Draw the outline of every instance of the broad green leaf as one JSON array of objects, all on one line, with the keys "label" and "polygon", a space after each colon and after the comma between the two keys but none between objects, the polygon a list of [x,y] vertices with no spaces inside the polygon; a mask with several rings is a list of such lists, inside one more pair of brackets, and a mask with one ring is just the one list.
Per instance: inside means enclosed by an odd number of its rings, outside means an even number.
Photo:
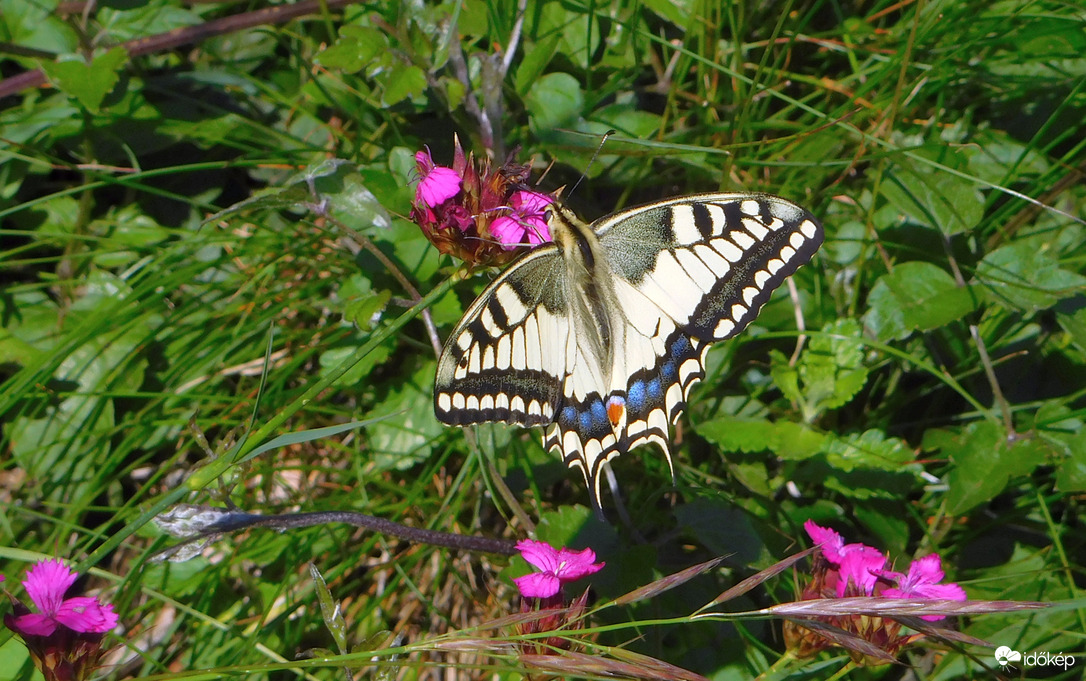
[{"label": "broad green leaf", "polygon": [[726,499],[698,497],[686,504],[682,504],[675,509],[675,518],[678,523],[712,554],[723,556],[731,556],[743,564],[755,563],[761,558],[766,547],[752,525],[751,518]]},{"label": "broad green leaf", "polygon": [[106,52],[95,56],[89,65],[80,57],[57,62],[41,61],[41,67],[54,85],[60,90],[79,101],[81,105],[91,112],[97,112],[106,95],[115,87],[119,79],[119,70],[127,60],[127,52],[122,48],[116,47]]},{"label": "broad green leaf", "polygon": [[535,130],[546,131],[573,125],[581,116],[584,105],[584,95],[577,80],[568,74],[559,72],[547,74],[534,81],[526,98],[531,124]]},{"label": "broad green leaf", "polygon": [[950,459],[952,465],[946,476],[947,486],[947,511],[952,515],[959,515],[993,499],[1005,489],[1011,479],[1029,474],[1037,466],[1045,462],[1045,447],[1035,439],[1019,437],[1012,440],[1000,425],[990,421],[972,423],[963,428],[930,430],[925,433],[922,448]]},{"label": "broad green leaf", "polygon": [[913,151],[911,156],[900,154],[894,156],[894,161],[879,189],[883,196],[912,222],[938,229],[948,236],[968,231],[979,222],[983,214],[984,200],[976,184],[926,163],[921,159],[926,158],[943,165],[956,169],[963,166],[966,159],[964,153],[959,153],[955,147],[940,143]]},{"label": "broad green leaf", "polygon": [[1057,320],[1061,327],[1068,335],[1071,341],[1080,353],[1086,354],[1086,296],[1080,296],[1068,301],[1067,309],[1062,305],[1057,308]]},{"label": "broad green leaf", "polygon": [[1062,299],[1082,294],[1086,289],[1086,276],[1061,268],[1051,252],[1028,242],[1018,242],[1000,248],[986,255],[977,267],[976,280],[984,286],[993,301],[1005,303],[1026,311],[1034,311],[1051,307]]},{"label": "broad green leaf", "polygon": [[678,27],[684,28],[688,27],[691,17],[692,9],[694,5],[690,0],[647,0],[643,3],[646,7],[664,19]]},{"label": "broad green leaf", "polygon": [[370,64],[374,57],[388,49],[388,40],[385,34],[372,27],[349,25],[341,28],[340,34],[335,43],[322,51],[315,58],[316,62],[330,69],[337,69],[347,72],[357,72]]},{"label": "broad green leaf", "polygon": [[413,65],[396,65],[383,80],[384,89],[381,99],[383,105],[392,106],[404,100],[421,96],[427,86],[426,73],[420,68]]},{"label": "broad green leaf", "polygon": [[659,129],[661,122],[661,117],[656,114],[639,110],[630,103],[609,106],[597,111],[592,118],[623,134],[632,138],[651,138]]},{"label": "broad green leaf", "polygon": [[[69,25],[56,10],[60,0],[0,0],[0,34],[6,43],[24,48],[59,54],[74,53],[80,45],[80,35],[73,25]],[[13,51],[6,55],[9,59],[15,55]],[[28,67],[31,60],[25,60]]]},{"label": "broad green leaf", "polygon": [[[373,369],[382,364],[390,357],[394,349],[394,343],[390,341],[377,346],[353,365],[351,369],[338,379],[334,385],[341,386],[352,386],[356,385],[368,376]],[[368,340],[368,336],[358,340],[357,344],[347,345],[329,348],[320,353],[319,357],[320,375],[326,375],[339,366],[342,362],[355,357],[358,348]]]},{"label": "broad green leaf", "polygon": [[897,266],[878,280],[868,296],[868,310],[864,318],[865,325],[882,341],[904,339],[914,331],[928,331],[962,318],[974,309],[975,303],[972,291],[968,288],[959,287],[950,275],[935,265],[924,262],[908,262]]}]

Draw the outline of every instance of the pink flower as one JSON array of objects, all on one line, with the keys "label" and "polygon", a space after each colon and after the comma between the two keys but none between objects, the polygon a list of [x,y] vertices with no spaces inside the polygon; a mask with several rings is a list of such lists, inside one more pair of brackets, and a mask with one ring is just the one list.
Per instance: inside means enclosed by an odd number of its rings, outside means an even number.
[{"label": "pink flower", "polygon": [[887,558],[883,553],[874,548],[860,543],[844,544],[842,537],[832,529],[820,527],[809,519],[803,526],[813,541],[819,544],[826,560],[838,569],[834,572],[827,574],[826,586],[834,587],[837,597],[843,597],[847,594],[857,596],[869,596],[873,594],[877,581],[885,566]]},{"label": "pink flower", "polygon": [[35,613],[9,594],[13,612],[4,614],[3,623],[21,638],[35,664],[47,681],[81,681],[92,676],[104,651],[101,644],[105,633],[117,627],[118,619],[111,604],[102,604],[95,598],[80,596],[64,598],[78,576],[59,560],[37,562],[27,573],[23,585],[33,603],[40,612]]},{"label": "pink flower", "polygon": [[[941,558],[936,554],[930,554],[912,562],[907,574],[885,571],[880,576],[896,581],[896,587],[885,588],[880,595],[891,598],[917,598],[965,601],[967,597],[963,589],[955,583],[939,584],[945,576],[941,566]],[[922,619],[929,621],[941,620],[944,616],[923,616]]]},{"label": "pink flower", "polygon": [[564,583],[575,581],[598,571],[604,567],[604,562],[594,563],[596,553],[587,548],[581,551],[571,551],[564,548],[557,550],[545,542],[530,540],[522,540],[515,546],[527,562],[541,571],[513,579],[523,597],[547,599],[557,595]]},{"label": "pink flower", "polygon": [[421,177],[419,184],[416,190],[416,202],[430,208],[438,206],[459,193],[461,188],[461,176],[454,169],[435,165],[428,149],[416,153],[416,161]]},{"label": "pink flower", "polygon": [[94,598],[78,596],[64,599],[65,594],[79,576],[58,560],[50,560],[37,563],[29,570],[23,583],[29,597],[40,612],[36,613],[29,612],[15,616],[5,616],[5,623],[9,629],[23,636],[50,636],[61,626],[78,633],[106,633],[117,626],[118,617],[114,612],[111,604],[102,604]]},{"label": "pink flower", "polygon": [[498,217],[490,226],[491,233],[501,244],[504,249],[511,250],[526,244],[536,246],[552,239],[545,217],[547,209],[553,201],[551,197],[534,192],[522,190],[511,195],[510,202],[513,213],[508,216]]}]

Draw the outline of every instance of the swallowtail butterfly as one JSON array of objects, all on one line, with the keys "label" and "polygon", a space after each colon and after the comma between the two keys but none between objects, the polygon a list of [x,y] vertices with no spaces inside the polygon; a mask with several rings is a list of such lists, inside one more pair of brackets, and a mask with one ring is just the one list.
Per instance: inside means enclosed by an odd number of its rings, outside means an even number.
[{"label": "swallowtail butterfly", "polygon": [[716,193],[674,198],[622,211],[586,225],[564,207],[553,205],[549,223],[554,240],[523,255],[490,284],[464,314],[445,345],[436,373],[435,412],[442,423],[461,425],[491,421],[545,427],[544,448],[559,450],[568,466],[580,468],[599,508],[600,469],[610,458],[652,441],[662,448],[670,467],[669,429],[682,412],[693,384],[704,376],[704,359],[709,344],[732,337],[748,325],[778,286],[811,258],[824,239],[820,223],[803,208],[776,196],[747,193]]}]

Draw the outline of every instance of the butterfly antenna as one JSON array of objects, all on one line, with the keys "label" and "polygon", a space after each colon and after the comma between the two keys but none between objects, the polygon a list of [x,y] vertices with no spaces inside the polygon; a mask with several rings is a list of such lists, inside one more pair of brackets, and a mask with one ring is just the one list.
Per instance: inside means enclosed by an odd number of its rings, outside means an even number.
[{"label": "butterfly antenna", "polygon": [[592,166],[601,151],[604,144],[610,136],[617,134],[617,131],[612,129],[607,131],[603,136],[598,146],[582,174],[566,196],[571,196],[581,182],[585,179],[588,171]]}]

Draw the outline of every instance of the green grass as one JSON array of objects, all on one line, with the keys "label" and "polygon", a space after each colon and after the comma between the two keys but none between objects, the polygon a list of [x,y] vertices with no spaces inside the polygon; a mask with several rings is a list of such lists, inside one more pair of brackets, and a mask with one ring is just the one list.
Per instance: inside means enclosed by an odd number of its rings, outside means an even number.
[{"label": "green grass", "polygon": [[[801,524],[810,518],[888,552],[898,565],[933,551],[972,598],[1055,603],[1042,612],[983,614],[957,620],[962,633],[1022,651],[1081,652],[1086,622],[1082,496],[1086,484],[1086,15],[1072,2],[527,3],[518,42],[516,4],[491,0],[463,5],[384,2],[319,11],[288,23],[220,32],[199,43],[124,60],[99,48],[91,65],[45,59],[51,83],[0,99],[0,569],[11,591],[34,559],[70,558],[116,606],[125,627],[104,674],[117,678],[345,678],[440,678],[453,666],[466,678],[521,674],[517,628],[489,623],[520,611],[504,557],[442,548],[337,524],[278,532],[260,528],[224,536],[187,563],[149,563],[150,555],[174,542],[149,520],[179,502],[265,513],[347,510],[441,532],[592,546],[609,567],[592,579],[595,607],[564,672],[603,674],[618,660],[647,675],[646,655],[711,678],[984,678],[995,665],[989,648],[912,646],[899,666],[854,668],[842,652],[800,661],[785,655],[778,619],[697,620],[692,614],[739,581],[809,545]],[[613,462],[630,525],[608,501],[609,525],[593,519],[582,479],[539,445],[539,433],[498,424],[465,431],[440,427],[431,410],[436,355],[422,307],[443,340],[492,273],[461,278],[409,221],[415,152],[427,144],[438,163],[450,163],[454,133],[479,157],[520,147],[547,191],[588,177],[565,199],[585,220],[659,198],[706,191],[770,191],[802,204],[826,224],[826,245],[794,278],[808,340],[796,362],[797,309],[783,286],[744,335],[715,346],[674,439],[675,483],[656,449],[643,447]],[[102,3],[88,15],[59,16],[51,2],[0,1],[5,77],[40,66],[26,51],[68,55],[255,10],[265,3]],[[796,585],[788,572],[715,609],[739,613],[795,599]],[[721,555],[723,565],[637,603],[611,603],[633,589]],[[1,629],[0,679],[33,677],[23,644]],[[320,572],[342,619],[321,616]],[[332,434],[313,430],[358,421],[365,424]],[[601,134],[617,130],[590,166]]]}]

